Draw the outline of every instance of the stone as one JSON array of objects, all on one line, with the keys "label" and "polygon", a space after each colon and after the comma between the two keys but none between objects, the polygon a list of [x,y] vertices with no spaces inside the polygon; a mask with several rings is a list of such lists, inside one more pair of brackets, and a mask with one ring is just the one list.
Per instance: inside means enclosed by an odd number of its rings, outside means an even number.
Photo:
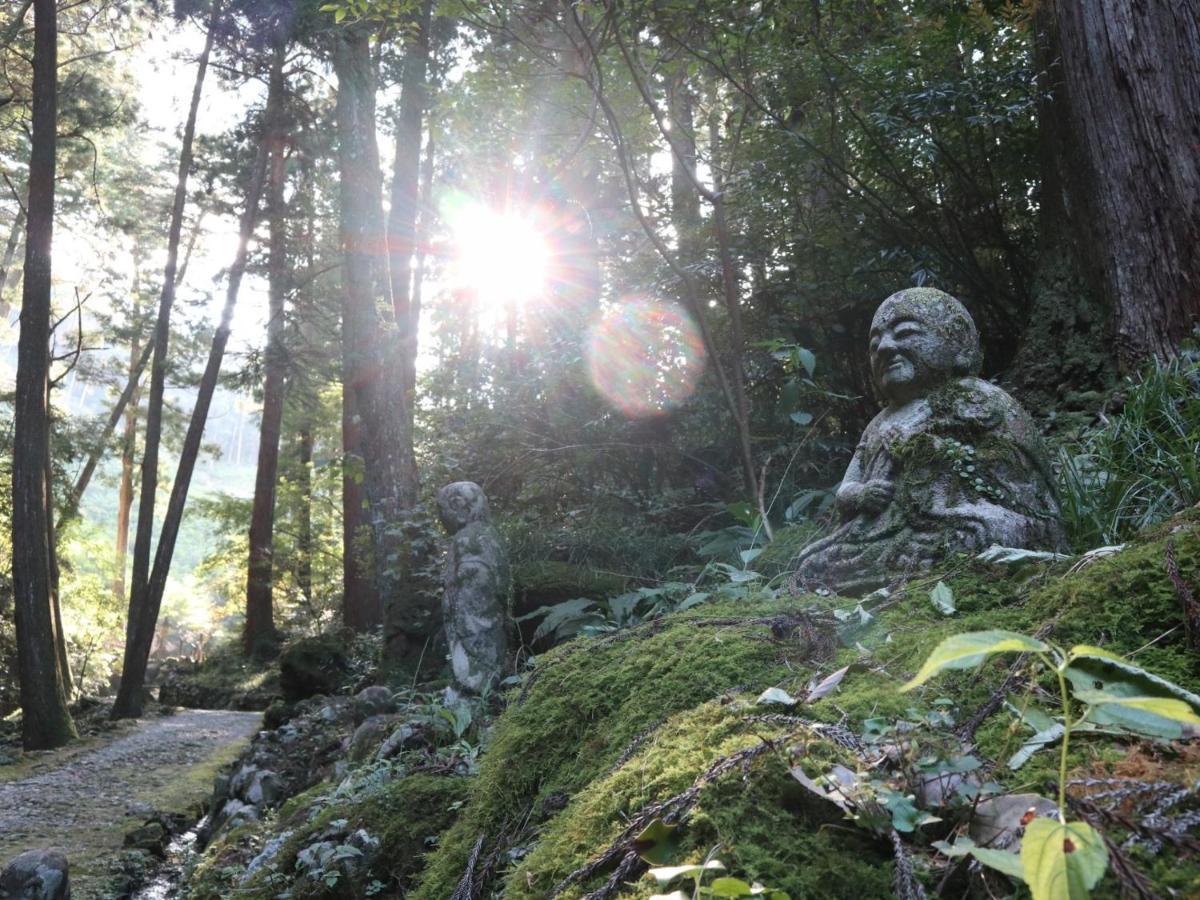
[{"label": "stone", "polygon": [[384,740],[391,726],[395,720],[395,716],[383,715],[375,715],[362,722],[355,730],[349,741],[348,754],[350,760],[356,762],[364,760],[373,755]]},{"label": "stone", "polygon": [[144,851],[160,859],[165,858],[167,845],[170,839],[170,835],[167,829],[160,821],[150,821],[126,833],[123,840],[124,847],[128,849]]},{"label": "stone", "polygon": [[392,692],[385,687],[377,685],[365,688],[353,697],[353,712],[355,724],[360,723],[373,715],[387,714],[396,712],[397,707]]},{"label": "stone", "polygon": [[921,573],[957,552],[977,553],[992,545],[1039,550],[1059,550],[1065,543],[1053,474],[1035,425],[1020,405],[1004,390],[978,377],[982,354],[976,326],[961,302],[940,290],[917,288],[894,293],[881,304],[873,319],[868,347],[874,385],[885,406],[863,433],[836,496],[837,523],[831,534],[804,547],[793,562],[794,586],[804,589],[824,588],[846,595],[858,595]]},{"label": "stone", "polygon": [[380,746],[376,755],[378,759],[384,760],[393,758],[403,751],[421,746],[425,744],[426,731],[411,724],[405,722],[395,729]]},{"label": "stone", "polygon": [[5,900],[70,900],[69,865],[67,859],[60,851],[52,849],[34,849],[20,854],[7,865],[0,874],[0,899]]},{"label": "stone", "polygon": [[510,628],[507,603],[510,582],[507,559],[499,534],[490,521],[487,499],[482,489],[474,482],[455,482],[442,488],[437,496],[440,518],[451,539],[446,565],[442,610],[453,678],[452,690],[477,696],[502,678],[508,663],[508,640]]},{"label": "stone", "polygon": [[345,647],[336,635],[322,635],[300,639],[284,648],[280,656],[280,689],[285,701],[294,702],[320,694],[335,694],[350,672],[349,662]]}]

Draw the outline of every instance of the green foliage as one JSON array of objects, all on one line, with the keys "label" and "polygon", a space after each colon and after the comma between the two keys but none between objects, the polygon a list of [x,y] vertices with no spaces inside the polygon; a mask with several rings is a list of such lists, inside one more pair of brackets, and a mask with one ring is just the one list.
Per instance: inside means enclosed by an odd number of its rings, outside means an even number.
[{"label": "green foliage", "polygon": [[1060,490],[1064,518],[1072,545],[1079,549],[1119,543],[1176,512],[1200,502],[1200,364],[1183,356],[1166,363],[1153,362],[1138,379],[1125,382],[1123,408],[1099,426],[1086,431],[1080,440],[1060,451]]}]

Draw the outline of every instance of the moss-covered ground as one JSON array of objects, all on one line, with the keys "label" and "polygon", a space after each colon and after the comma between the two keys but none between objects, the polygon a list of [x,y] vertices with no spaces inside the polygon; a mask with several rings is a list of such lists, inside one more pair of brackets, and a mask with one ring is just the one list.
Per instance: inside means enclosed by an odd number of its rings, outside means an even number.
[{"label": "moss-covered ground", "polygon": [[[805,789],[788,771],[794,765],[815,777],[835,763],[902,789],[916,759],[973,755],[999,790],[1052,794],[1058,774],[1057,750],[1042,750],[1015,772],[1004,764],[1031,732],[994,699],[1013,670],[1013,657],[992,657],[977,670],[949,672],[907,695],[899,690],[940,640],[955,633],[993,629],[1041,634],[1058,645],[1097,644],[1195,692],[1200,686],[1200,654],[1187,648],[1178,593],[1166,570],[1169,543],[1185,583],[1200,586],[1200,510],[1193,510],[1118,553],[1078,567],[1069,562],[1005,568],[963,558],[893,594],[859,601],[813,595],[786,596],[763,589],[746,600],[705,605],[603,636],[580,639],[541,655],[522,686],[513,690],[483,749],[478,774],[468,778],[397,772],[343,799],[327,784],[289,802],[268,824],[232,833],[205,858],[192,897],[243,896],[356,896],[376,879],[380,896],[447,900],[466,877],[479,897],[543,900],[547,898],[649,897],[657,888],[631,852],[642,827],[659,816],[678,826],[661,858],[674,865],[716,856],[732,873],[788,892],[792,899],[891,897],[896,859],[886,828],[863,828]],[[1193,746],[1106,736],[1073,739],[1068,764],[1072,776],[1129,775],[1191,787],[1200,776],[1200,752]],[[387,849],[369,875],[325,886],[296,880],[296,855],[340,819],[380,837]],[[1200,865],[1187,854],[1134,852],[1130,856],[1164,896],[1200,896]],[[955,813],[938,810],[945,820],[904,835],[914,871],[932,893],[946,863],[929,846],[955,829]],[[848,665],[839,687],[819,699],[789,707],[756,703],[763,690],[775,686],[802,698],[815,682]],[[1038,672],[1009,693],[1010,704],[1056,713],[1054,683]],[[865,765],[860,741],[890,727],[899,758]],[[272,866],[244,879],[244,863],[273,836],[288,833]],[[928,592],[941,580],[951,589],[956,611],[945,616]],[[1120,887],[1110,874],[1095,896],[1118,897]],[[967,891],[961,866],[952,890]],[[965,747],[963,725],[979,718]],[[1012,892],[1001,878],[991,888]]]}]

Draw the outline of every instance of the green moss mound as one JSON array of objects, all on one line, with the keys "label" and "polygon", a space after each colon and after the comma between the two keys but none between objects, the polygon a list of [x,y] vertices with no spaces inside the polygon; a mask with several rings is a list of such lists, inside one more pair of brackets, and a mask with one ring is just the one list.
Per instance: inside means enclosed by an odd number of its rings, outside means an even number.
[{"label": "green moss mound", "polygon": [[[892,850],[887,841],[845,822],[833,807],[807,795],[786,771],[798,743],[810,759],[852,761],[842,752],[769,715],[782,709],[752,703],[766,687],[780,686],[800,696],[812,677],[857,662],[835,693],[790,711],[814,722],[838,723],[860,735],[867,720],[922,722],[933,710],[947,710],[962,723],[984,708],[1009,672],[1013,658],[993,657],[978,670],[948,673],[909,695],[897,690],[941,639],[955,633],[1000,628],[1031,634],[1043,629],[1058,644],[1090,643],[1133,658],[1138,664],[1192,690],[1200,686],[1200,657],[1184,645],[1179,599],[1165,567],[1168,541],[1185,582],[1200,583],[1200,514],[1193,511],[1121,552],[1068,573],[1067,565],[1003,568],[963,559],[892,597],[870,601],[870,616],[859,615],[853,601],[809,596],[703,607],[604,638],[577,641],[540,658],[535,676],[500,718],[463,815],[442,838],[410,897],[444,900],[464,875],[478,836],[484,835],[484,881],[507,898],[549,897],[567,879],[561,897],[582,897],[615,877],[613,864],[569,878],[620,844],[628,824],[653,806],[697,786],[669,862],[697,862],[713,850],[738,877],[756,879],[799,898],[892,896]],[[1056,776],[1057,753],[1043,751],[1015,773],[1003,765],[1028,734],[1002,711],[984,718],[975,733],[977,756],[1000,763],[989,775],[1008,789],[1043,791]],[[1091,737],[1071,742],[1070,768],[1077,772],[1113,766],[1128,753],[1131,742]],[[1147,872],[1169,872],[1172,885],[1200,878],[1195,862],[1148,863]],[[755,747],[768,749],[710,781],[699,783],[714,764]],[[940,579],[952,589],[958,612],[945,617],[928,595]],[[911,738],[914,752],[942,752],[938,736],[918,729]],[[621,896],[646,897],[655,891],[644,878],[621,890]],[[1013,702],[1043,702],[1022,692]]]}]

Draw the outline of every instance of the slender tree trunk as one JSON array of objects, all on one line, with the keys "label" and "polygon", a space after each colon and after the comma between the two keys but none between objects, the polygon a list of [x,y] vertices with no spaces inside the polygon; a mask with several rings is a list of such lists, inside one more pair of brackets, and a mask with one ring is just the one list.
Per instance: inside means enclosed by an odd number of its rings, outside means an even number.
[{"label": "slender tree trunk", "polygon": [[16,214],[4,251],[3,259],[0,263],[0,318],[7,317],[11,309],[11,305],[5,298],[5,294],[13,260],[25,223],[25,211],[21,208]]},{"label": "slender tree trunk", "polygon": [[313,542],[312,517],[312,465],[314,441],[312,425],[306,422],[298,431],[298,466],[297,480],[299,491],[299,506],[297,520],[296,553],[296,579],[298,588],[307,605],[311,606],[313,598],[312,587],[312,564]]},{"label": "slender tree trunk", "polygon": [[1066,186],[1081,237],[1081,260],[1114,311],[1117,348],[1123,367],[1135,367],[1150,355],[1169,359],[1200,320],[1200,97],[1200,0],[1180,0],[1170,3],[1136,3],[1131,0],[1058,0],[1052,6],[1061,65],[1060,91],[1078,156],[1067,163],[1078,174]]},{"label": "slender tree trunk", "polygon": [[147,410],[145,441],[142,463],[137,529],[135,534],[123,674],[112,712],[112,718],[138,717],[141,713],[146,657],[141,648],[147,655],[158,609],[150,616],[149,580],[155,503],[158,481],[158,457],[161,437],[166,365],[170,328],[170,317],[175,297],[176,275],[184,209],[199,105],[220,13],[220,2],[213,0],[204,47],[199,60],[189,111],[184,130],[177,180],[168,235],[167,256],[153,341],[153,356]]},{"label": "slender tree trunk", "polygon": [[51,254],[53,227],[57,100],[57,37],[55,0],[36,0],[33,75],[32,147],[30,160],[25,274],[16,384],[13,465],[13,574],[23,737],[25,749],[45,749],[59,746],[77,736],[67,706],[67,689],[57,647],[61,627],[53,593],[55,568],[51,486],[49,478],[49,394],[51,291]]},{"label": "slender tree trunk", "polygon": [[377,252],[385,243],[382,208],[382,184],[375,127],[375,73],[369,50],[369,32],[359,27],[344,28],[335,38],[333,62],[338,81],[336,113],[340,178],[340,210],[344,284],[342,333],[345,388],[354,391],[354,409],[361,434],[359,446],[363,462],[363,486],[368,504],[376,587],[387,611],[388,632],[385,636],[385,652],[393,662],[404,657],[417,640],[421,625],[413,620],[408,578],[411,567],[403,524],[416,499],[415,467],[405,435],[406,411],[395,324],[381,317],[378,300],[382,297],[386,309],[393,308],[385,255]]},{"label": "slender tree trunk", "polygon": [[[121,457],[121,477],[118,494],[117,525],[115,556],[114,597],[124,600],[126,587],[125,578],[129,531],[133,498],[133,473],[136,450],[140,390],[135,386],[125,418]],[[140,367],[137,361],[140,354],[144,356],[145,350],[139,350],[136,338],[131,345],[130,380],[136,383],[140,378],[140,369],[144,367],[144,361]]]},{"label": "slender tree trunk", "polygon": [[[285,153],[284,126],[281,120],[270,142],[270,154],[267,205],[270,220],[269,277],[269,305],[263,406],[255,485],[249,533],[249,557],[245,623],[243,641],[246,654],[270,652],[279,639],[274,624],[272,591],[275,500],[287,362],[283,344],[286,283],[288,276],[284,193],[287,161]],[[276,55],[271,71],[271,91],[283,97],[286,88],[283,71],[284,54],[281,50]]]}]

